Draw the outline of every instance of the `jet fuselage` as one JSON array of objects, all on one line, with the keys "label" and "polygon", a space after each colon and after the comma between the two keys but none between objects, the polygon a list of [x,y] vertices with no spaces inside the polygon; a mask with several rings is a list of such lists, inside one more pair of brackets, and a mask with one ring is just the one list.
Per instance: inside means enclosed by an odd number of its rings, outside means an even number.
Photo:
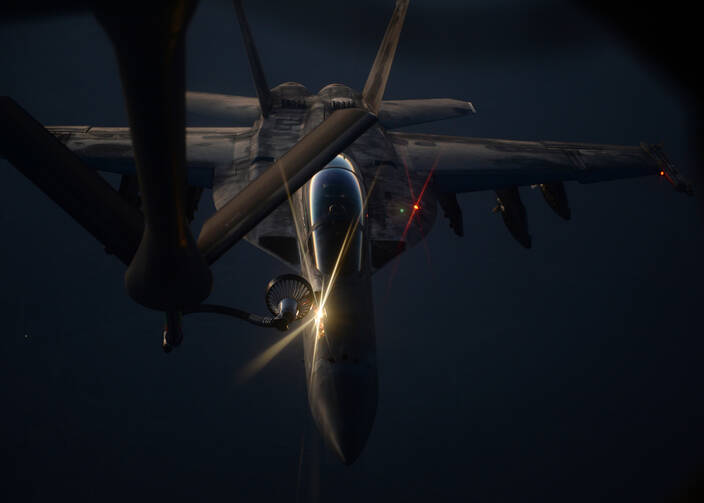
[{"label": "jet fuselage", "polygon": [[[300,272],[311,284],[316,292],[318,316],[303,333],[305,369],[310,410],[319,430],[331,449],[347,464],[353,462],[361,452],[373,425],[377,403],[377,366],[371,279],[370,245],[365,204],[370,182],[349,155],[341,153],[291,197],[291,211],[297,229]],[[328,114],[339,108],[363,107],[360,95],[346,86],[335,84],[324,87],[318,95],[310,95],[301,84],[285,83],[272,89],[273,107],[268,117],[259,119],[251,153],[251,164],[260,163],[264,169],[302,136],[322,122]],[[291,145],[282,144],[282,138],[287,138]]]}]

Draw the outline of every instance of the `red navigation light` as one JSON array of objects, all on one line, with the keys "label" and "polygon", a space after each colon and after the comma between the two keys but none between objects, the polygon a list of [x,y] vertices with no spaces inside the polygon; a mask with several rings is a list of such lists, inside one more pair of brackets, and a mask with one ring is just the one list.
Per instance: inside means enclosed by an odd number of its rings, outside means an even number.
[{"label": "red navigation light", "polygon": [[664,171],[660,171],[660,176],[664,176],[665,174],[665,172]]},{"label": "red navigation light", "polygon": [[413,205],[413,209],[417,211],[418,209],[419,211],[420,207],[417,203]]}]

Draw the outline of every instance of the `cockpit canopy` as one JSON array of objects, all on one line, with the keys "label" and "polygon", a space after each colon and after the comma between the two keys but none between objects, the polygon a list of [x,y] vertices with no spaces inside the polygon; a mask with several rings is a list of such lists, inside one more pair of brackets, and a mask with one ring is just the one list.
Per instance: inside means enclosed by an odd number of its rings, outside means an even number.
[{"label": "cockpit canopy", "polygon": [[[362,189],[351,160],[341,153],[312,178],[309,191],[310,205],[310,221],[312,232],[312,246],[316,267],[324,274],[331,274],[342,250],[343,254],[339,272],[343,274],[362,270],[362,232],[364,225]],[[345,238],[349,234],[346,254],[342,249]]]}]

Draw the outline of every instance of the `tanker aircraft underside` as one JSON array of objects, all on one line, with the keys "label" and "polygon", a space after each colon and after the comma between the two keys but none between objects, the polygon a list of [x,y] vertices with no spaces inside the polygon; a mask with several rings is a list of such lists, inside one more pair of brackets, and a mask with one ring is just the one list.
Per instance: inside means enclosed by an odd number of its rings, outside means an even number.
[{"label": "tanker aircraft underside", "polygon": [[[454,99],[382,100],[408,5],[408,0],[398,0],[362,93],[342,84],[331,84],[312,94],[301,84],[290,81],[269,89],[241,3],[234,1],[258,97],[246,97],[194,92],[185,93],[189,111],[232,121],[233,127],[189,127],[185,133],[187,173],[185,219],[190,221],[203,189],[211,189],[217,212],[204,224],[195,249],[210,265],[242,238],[277,258],[297,272],[273,280],[266,296],[273,318],[263,318],[233,309],[194,302],[164,302],[144,285],[130,289],[137,273],[127,277],[130,294],[140,303],[167,312],[167,326],[162,337],[167,352],[181,342],[180,317],[191,312],[213,311],[233,315],[262,326],[272,326],[302,334],[308,398],[312,415],[328,446],[348,465],[360,455],[373,425],[377,402],[377,365],[371,275],[427,235],[434,224],[438,205],[456,235],[463,236],[463,221],[456,194],[486,190],[496,191],[498,211],[511,234],[527,249],[532,245],[518,186],[538,186],[549,206],[564,219],[571,217],[564,181],[588,183],[648,175],[662,175],[679,191],[692,192],[657,145],[623,146],[455,137],[391,131],[402,127],[475,113],[472,103]],[[143,204],[144,180],[136,178],[135,153],[128,127],[57,126],[45,128],[85,164],[96,170],[122,174],[119,196],[150,218]],[[107,248],[129,264],[134,253],[118,249],[105,237]],[[6,98],[2,108],[20,116],[22,111]],[[22,162],[3,152],[20,169]],[[157,274],[147,267],[142,274]]]}]

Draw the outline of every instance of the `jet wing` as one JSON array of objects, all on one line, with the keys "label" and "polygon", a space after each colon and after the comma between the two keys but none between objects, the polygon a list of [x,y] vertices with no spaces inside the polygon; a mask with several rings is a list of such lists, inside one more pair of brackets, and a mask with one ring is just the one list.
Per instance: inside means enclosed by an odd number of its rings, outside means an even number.
[{"label": "jet wing", "polygon": [[[88,165],[96,170],[122,174],[135,174],[134,154],[129,129],[125,127],[57,126],[51,126],[46,128]],[[226,128],[192,127],[186,129],[186,142],[188,177],[188,184],[197,187],[212,188],[216,169],[225,169],[233,164],[233,160],[236,153],[236,145],[244,143],[249,144],[250,136],[250,128]]]},{"label": "jet wing", "polygon": [[[188,182],[191,186],[213,189],[213,199],[217,210],[223,206],[252,181],[254,175],[250,170],[250,143],[253,131],[249,128],[231,127],[188,127],[186,131]],[[92,168],[99,171],[131,175],[136,174],[133,150],[129,130],[125,127],[59,126],[48,126],[48,130]],[[289,204],[282,204],[246,236],[247,241],[295,268],[298,263],[298,246]]]},{"label": "jet wing", "polygon": [[500,213],[507,228],[521,245],[530,249],[532,241],[529,231],[525,207],[520,198],[518,186],[539,185],[547,204],[562,218],[569,219],[571,214],[563,182],[574,181],[589,183],[658,174],[664,177],[679,191],[692,194],[692,187],[682,180],[659,146],[625,146],[543,141],[523,141],[456,137],[422,134],[388,132],[387,135],[404,166],[408,167],[411,174],[427,171],[430,165],[431,190],[455,234],[463,235],[462,213],[456,198],[457,193],[490,190],[496,191],[497,204],[493,211]]},{"label": "jet wing", "polygon": [[433,190],[442,193],[459,193],[574,180],[583,183],[588,183],[657,174],[666,175],[676,189],[685,191],[689,189],[657,146],[622,146],[544,141],[523,141],[457,137],[424,134],[387,132],[401,158],[413,166],[436,165],[433,175]]}]

